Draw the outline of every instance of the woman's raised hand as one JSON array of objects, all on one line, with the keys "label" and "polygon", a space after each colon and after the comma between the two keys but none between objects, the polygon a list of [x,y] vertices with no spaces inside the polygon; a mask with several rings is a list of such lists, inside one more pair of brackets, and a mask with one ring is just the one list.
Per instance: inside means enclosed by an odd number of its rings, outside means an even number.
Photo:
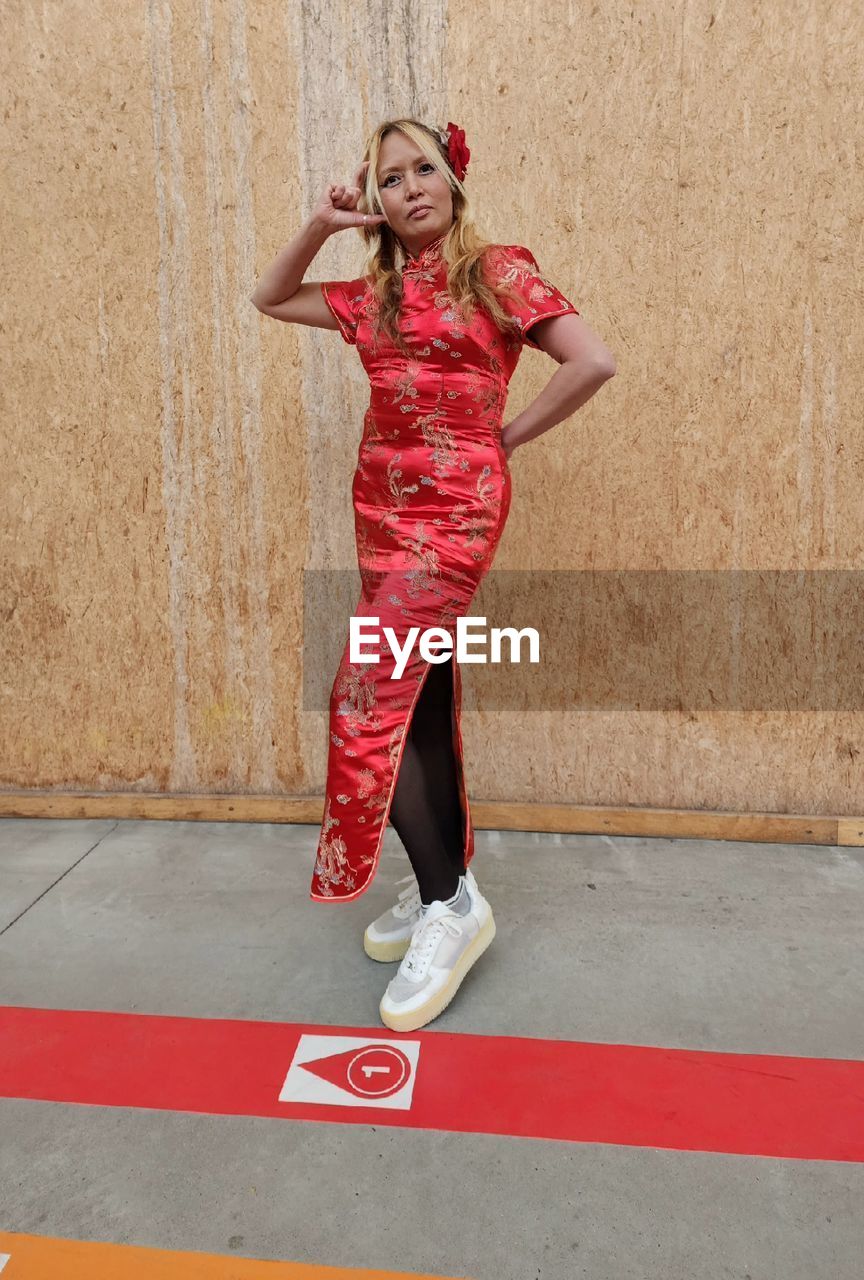
[{"label": "woman's raised hand", "polygon": [[385,214],[364,213],[357,210],[358,201],[362,198],[369,161],[363,161],[355,174],[353,185],[330,184],[313,212],[312,216],[323,222],[330,231],[340,230],[351,227],[363,226],[374,227],[387,219]]}]

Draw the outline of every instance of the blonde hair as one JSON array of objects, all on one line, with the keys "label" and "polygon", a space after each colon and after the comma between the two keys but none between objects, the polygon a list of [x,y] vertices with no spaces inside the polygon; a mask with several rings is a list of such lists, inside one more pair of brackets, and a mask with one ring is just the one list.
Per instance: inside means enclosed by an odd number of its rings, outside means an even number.
[{"label": "blonde hair", "polygon": [[[366,143],[363,158],[368,164],[365,188],[356,206],[360,213],[384,213],[376,175],[381,144],[390,132],[397,130],[413,141],[445,178],[451,189],[453,201],[453,222],[441,245],[441,254],[447,265],[447,291],[466,320],[470,320],[476,306],[484,308],[503,332],[512,333],[517,330],[513,320],[497,300],[499,294],[513,294],[507,286],[489,281],[484,271],[485,254],[494,245],[477,232],[470,196],[449,163],[445,136],[439,131],[413,118],[397,118],[379,124]],[[401,268],[406,261],[403,247],[387,221],[358,229],[367,249],[360,274],[370,280],[377,305],[373,321],[373,334],[376,339],[383,333],[405,354],[411,353],[399,329],[398,322],[403,292]]]}]

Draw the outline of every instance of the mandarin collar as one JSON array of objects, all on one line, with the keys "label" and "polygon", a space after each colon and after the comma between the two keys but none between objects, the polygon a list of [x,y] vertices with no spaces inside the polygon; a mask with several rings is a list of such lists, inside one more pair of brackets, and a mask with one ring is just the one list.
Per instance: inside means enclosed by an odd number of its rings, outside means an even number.
[{"label": "mandarin collar", "polygon": [[423,247],[416,256],[407,256],[402,271],[416,270],[427,266],[441,256],[441,248],[446,237],[449,232],[449,229]]}]

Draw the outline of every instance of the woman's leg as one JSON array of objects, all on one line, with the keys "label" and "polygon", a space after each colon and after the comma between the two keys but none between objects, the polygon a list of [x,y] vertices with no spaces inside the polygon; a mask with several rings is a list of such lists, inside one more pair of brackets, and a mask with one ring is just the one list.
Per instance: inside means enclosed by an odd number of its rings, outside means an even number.
[{"label": "woman's leg", "polygon": [[405,848],[418,881],[423,903],[428,905],[433,899],[449,900],[457,892],[459,875],[464,874],[463,823],[453,742],[453,654],[445,663],[432,665],[415,706],[402,756],[390,811],[390,819]]}]

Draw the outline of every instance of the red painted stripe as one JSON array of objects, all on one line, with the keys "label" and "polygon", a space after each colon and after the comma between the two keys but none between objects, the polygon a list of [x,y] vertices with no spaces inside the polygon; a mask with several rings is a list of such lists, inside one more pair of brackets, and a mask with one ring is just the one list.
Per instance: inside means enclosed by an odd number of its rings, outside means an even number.
[{"label": "red painted stripe", "polygon": [[[0,1096],[84,1104],[379,1125],[560,1140],[824,1160],[864,1162],[864,1062],[566,1041],[429,1032],[398,1033],[376,1029],[0,1006]],[[410,1110],[389,1110],[382,1106],[279,1102],[278,1098],[301,1034],[349,1037],[373,1043],[384,1038],[421,1045]]]}]

